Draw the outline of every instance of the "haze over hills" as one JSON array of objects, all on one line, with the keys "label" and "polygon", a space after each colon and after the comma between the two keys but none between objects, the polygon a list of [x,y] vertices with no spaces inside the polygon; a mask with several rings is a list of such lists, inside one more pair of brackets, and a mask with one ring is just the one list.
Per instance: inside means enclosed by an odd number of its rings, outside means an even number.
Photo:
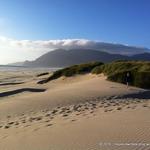
[{"label": "haze over hills", "polygon": [[69,50],[61,49],[56,49],[58,50],[51,51],[41,56],[35,60],[33,61],[26,61],[22,63],[16,63],[12,65],[18,65],[22,64],[23,66],[38,67],[64,67],[76,64],[85,63],[92,61],[101,61],[106,63],[107,62],[111,62],[117,60],[145,60],[150,61],[150,53],[146,53],[138,54],[131,56],[122,55],[118,54],[112,54],[105,52],[89,49],[73,49]]},{"label": "haze over hills", "polygon": [[121,55],[117,54],[110,54],[105,52],[95,51],[97,50],[85,49],[70,49],[72,50],[56,49],[58,50],[51,51],[45,54],[38,58],[34,61],[27,62],[27,61],[23,64],[26,66],[38,66],[42,67],[44,66],[57,67],[61,67],[68,66],[76,64],[89,62],[92,61],[97,61],[108,62],[119,59],[126,59],[126,56]]},{"label": "haze over hills", "polygon": [[36,59],[32,61],[19,62],[10,64],[9,65],[23,66],[40,67],[64,67],[76,64],[89,62],[90,61],[94,61],[111,62],[111,61],[124,59],[131,60],[150,60],[150,49],[146,48],[130,46],[125,45],[121,44],[117,44],[100,42],[85,40],[60,40],[55,42],[53,41],[49,41],[47,47],[52,46],[56,48],[52,52],[51,50]]}]

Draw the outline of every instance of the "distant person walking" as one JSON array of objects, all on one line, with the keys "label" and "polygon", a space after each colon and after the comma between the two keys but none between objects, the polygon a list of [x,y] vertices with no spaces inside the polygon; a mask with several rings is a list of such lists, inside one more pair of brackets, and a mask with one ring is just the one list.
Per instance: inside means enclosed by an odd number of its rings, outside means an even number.
[{"label": "distant person walking", "polygon": [[127,72],[126,75],[126,83],[127,87],[128,87],[131,81],[131,76],[129,72]]}]

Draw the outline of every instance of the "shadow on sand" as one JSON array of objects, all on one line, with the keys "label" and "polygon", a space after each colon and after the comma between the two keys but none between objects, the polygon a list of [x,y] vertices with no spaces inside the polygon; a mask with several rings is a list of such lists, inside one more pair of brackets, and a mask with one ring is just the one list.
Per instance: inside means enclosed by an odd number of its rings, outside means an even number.
[{"label": "shadow on sand", "polygon": [[23,84],[25,82],[19,82],[13,83],[9,82],[11,83],[1,83],[0,86],[13,85]]},{"label": "shadow on sand", "polygon": [[4,97],[14,95],[19,93],[28,92],[45,92],[46,90],[47,89],[43,89],[29,88],[21,88],[23,89],[18,89],[11,91],[4,92],[0,93],[0,97]]},{"label": "shadow on sand", "polygon": [[144,91],[136,93],[129,94],[121,96],[118,97],[120,98],[131,98],[144,99],[150,99],[150,90],[146,90],[148,91]]}]

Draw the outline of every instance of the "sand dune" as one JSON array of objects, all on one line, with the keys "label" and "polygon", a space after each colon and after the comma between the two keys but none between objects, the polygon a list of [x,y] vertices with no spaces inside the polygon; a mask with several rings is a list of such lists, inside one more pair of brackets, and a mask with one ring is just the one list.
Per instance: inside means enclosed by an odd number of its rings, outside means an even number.
[{"label": "sand dune", "polygon": [[[2,112],[0,116],[1,117],[8,115],[15,115],[25,113],[32,111],[36,111],[41,110],[48,108],[53,108],[59,106],[69,105],[72,104],[76,104],[80,102],[85,102],[89,100],[93,100],[97,98],[99,99],[107,97],[116,97],[116,96],[128,94],[133,93],[137,93],[144,90],[138,88],[132,87],[131,86],[129,90],[125,85],[115,83],[113,82],[106,81],[106,77],[102,75],[101,76],[85,75],[83,76],[79,76],[68,78],[61,78],[55,81],[50,82],[47,84],[41,85],[43,86],[39,85],[34,81],[27,82],[24,84],[18,85],[16,86],[20,89],[29,88],[33,88],[48,89],[44,92],[38,93],[25,93],[19,94],[19,93],[12,96],[6,97],[2,97],[3,101],[0,101],[0,109]],[[9,87],[5,88],[7,89],[3,89],[3,92],[11,91],[16,90],[14,86]]]},{"label": "sand dune", "polygon": [[[11,150],[67,150],[100,150],[98,149],[105,150],[107,149],[112,150],[130,150],[134,149],[141,150],[141,149],[146,150],[150,149],[150,110],[149,91],[134,87],[127,88],[125,85],[107,81],[104,75],[97,76],[88,74],[74,77],[67,78],[63,77],[43,85],[37,85],[36,82],[42,78],[34,77],[27,81],[24,77],[25,83],[17,85],[8,85],[1,91],[7,93],[5,96],[0,98],[0,115],[1,119],[0,126],[0,149]],[[17,89],[20,89],[12,95],[7,92],[13,92]],[[43,90],[41,92],[37,90]],[[23,92],[25,91],[31,91],[29,92]]]}]

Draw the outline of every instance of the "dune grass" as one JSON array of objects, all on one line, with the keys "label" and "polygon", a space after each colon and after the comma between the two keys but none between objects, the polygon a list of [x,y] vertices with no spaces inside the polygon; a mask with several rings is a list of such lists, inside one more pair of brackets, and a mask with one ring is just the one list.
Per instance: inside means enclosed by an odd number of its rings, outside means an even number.
[{"label": "dune grass", "polygon": [[130,84],[131,85],[143,88],[150,88],[150,62],[142,61],[117,61],[115,62],[109,63],[99,67],[99,69],[94,68],[92,71],[93,73],[98,74],[102,72],[107,76],[107,79],[113,81],[121,83],[126,83],[126,75],[129,71],[131,79]]},{"label": "dune grass", "polygon": [[40,84],[46,83],[50,81],[58,78],[62,76],[70,77],[78,74],[83,74],[90,73],[94,67],[95,68],[96,66],[100,66],[104,64],[101,62],[89,62],[91,63],[79,64],[80,65],[75,65],[62,69],[56,71],[48,78],[44,80],[37,82]]},{"label": "dune grass", "polygon": [[131,85],[136,86],[138,87],[150,89],[150,62],[146,61],[134,61],[118,60],[120,61],[116,61],[106,64],[105,64],[101,62],[93,62],[71,66],[66,68],[55,71],[50,77],[44,80],[37,82],[40,84],[46,83],[50,81],[58,78],[62,76],[70,77],[78,74],[84,74],[88,73],[97,74],[104,73],[107,77],[108,80],[125,84],[126,82],[126,75],[129,71],[131,78],[130,86]]}]

